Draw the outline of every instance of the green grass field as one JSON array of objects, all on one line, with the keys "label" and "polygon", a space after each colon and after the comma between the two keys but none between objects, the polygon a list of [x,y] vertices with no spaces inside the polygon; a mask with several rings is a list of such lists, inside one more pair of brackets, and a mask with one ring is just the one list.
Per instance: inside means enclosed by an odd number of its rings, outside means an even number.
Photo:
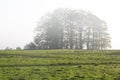
[{"label": "green grass field", "polygon": [[0,80],[120,80],[120,51],[118,50],[105,50],[101,51],[93,50],[95,51],[89,50],[29,50],[23,51],[25,50],[18,51],[14,50],[10,50],[2,51],[1,49],[0,54]]}]

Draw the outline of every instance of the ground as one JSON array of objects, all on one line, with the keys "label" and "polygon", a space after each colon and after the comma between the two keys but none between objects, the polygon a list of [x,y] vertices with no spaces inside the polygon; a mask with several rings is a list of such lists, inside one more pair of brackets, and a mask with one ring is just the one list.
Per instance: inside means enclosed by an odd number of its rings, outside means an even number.
[{"label": "ground", "polygon": [[0,80],[120,80],[120,51],[118,50],[104,50],[100,51],[96,50],[9,50],[3,51],[1,49],[0,54]]}]

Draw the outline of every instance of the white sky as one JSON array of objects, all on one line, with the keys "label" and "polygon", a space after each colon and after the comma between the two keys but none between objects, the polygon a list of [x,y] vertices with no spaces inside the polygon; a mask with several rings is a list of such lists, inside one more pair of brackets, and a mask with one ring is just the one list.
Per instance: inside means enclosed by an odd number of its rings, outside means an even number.
[{"label": "white sky", "polygon": [[47,13],[48,12],[55,10],[53,9],[62,8],[79,9],[88,10],[90,11],[101,19],[105,20],[108,24],[108,26],[112,40],[112,48],[115,49],[120,49],[120,36],[119,38],[120,32],[120,0],[0,0],[0,49],[4,49],[8,46],[12,48],[16,48],[18,46],[22,47],[27,43],[28,43],[33,40],[34,34],[34,30],[37,25],[38,20],[39,22],[40,17]]}]

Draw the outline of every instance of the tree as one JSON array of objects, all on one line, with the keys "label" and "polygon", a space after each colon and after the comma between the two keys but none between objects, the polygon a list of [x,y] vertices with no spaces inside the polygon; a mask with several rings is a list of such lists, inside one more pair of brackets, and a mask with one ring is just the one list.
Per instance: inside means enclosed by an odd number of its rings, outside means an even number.
[{"label": "tree", "polygon": [[23,50],[19,47],[16,47],[16,50]]},{"label": "tree", "polygon": [[5,49],[6,50],[11,50],[13,49],[7,46]]},{"label": "tree", "polygon": [[30,42],[30,43],[25,45],[24,48],[24,50],[36,50],[37,49],[36,45],[32,42]]},{"label": "tree", "polygon": [[10,48],[8,46],[4,49],[6,50],[9,50]]},{"label": "tree", "polygon": [[47,14],[41,18],[41,19],[36,29],[37,34],[34,39],[34,42],[38,49],[61,49],[65,48],[68,49],[72,49],[76,48],[79,49],[83,49],[85,48],[89,50],[90,49],[104,49],[110,47],[110,37],[108,32],[107,31],[107,27],[106,22],[98,18],[98,17],[87,11],[81,10],[62,9],[56,9],[58,10],[55,10],[51,13]]}]

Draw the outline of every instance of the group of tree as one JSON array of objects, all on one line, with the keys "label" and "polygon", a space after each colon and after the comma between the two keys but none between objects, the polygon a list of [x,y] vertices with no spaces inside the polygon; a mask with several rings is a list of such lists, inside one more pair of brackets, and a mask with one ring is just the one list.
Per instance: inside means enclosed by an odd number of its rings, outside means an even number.
[{"label": "group of tree", "polygon": [[11,50],[13,49],[8,47],[8,46],[4,49],[7,50]]},{"label": "group of tree", "polygon": [[30,43],[25,46],[25,49],[80,49],[95,50],[99,50],[106,49],[111,47],[110,44],[110,36],[107,29],[107,25],[106,22],[100,19],[96,16],[91,13],[92,12],[81,10],[63,9],[57,9],[50,13],[49,13],[42,17],[41,18],[36,29],[35,28],[36,34],[35,38],[34,36],[34,41]]},{"label": "group of tree", "polygon": [[7,46],[5,49],[6,50],[22,50],[21,47],[17,47],[14,49],[11,48]]}]

